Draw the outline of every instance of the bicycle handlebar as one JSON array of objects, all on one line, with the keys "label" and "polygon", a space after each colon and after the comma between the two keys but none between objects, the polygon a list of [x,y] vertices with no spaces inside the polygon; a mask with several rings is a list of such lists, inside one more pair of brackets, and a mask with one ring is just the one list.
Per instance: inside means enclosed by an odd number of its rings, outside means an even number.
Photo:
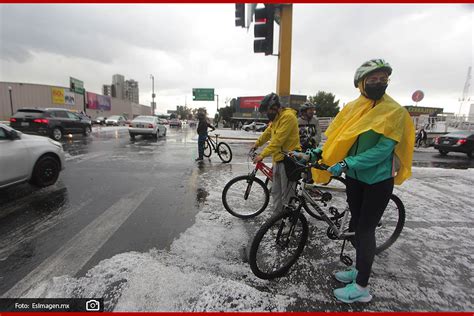
[{"label": "bicycle handlebar", "polygon": [[327,165],[323,163],[319,163],[319,161],[317,161],[314,163],[309,163],[309,162],[305,165],[302,164],[294,158],[294,156],[287,152],[281,152],[283,155],[289,158],[298,165],[305,169],[312,168],[318,169],[321,170],[327,170],[330,166]]}]

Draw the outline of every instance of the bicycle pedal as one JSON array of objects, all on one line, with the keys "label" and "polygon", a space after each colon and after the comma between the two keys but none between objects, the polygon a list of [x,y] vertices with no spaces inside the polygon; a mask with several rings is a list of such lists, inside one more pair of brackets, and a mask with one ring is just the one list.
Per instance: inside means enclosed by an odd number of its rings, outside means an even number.
[{"label": "bicycle pedal", "polygon": [[351,266],[353,263],[353,261],[349,256],[345,255],[341,255],[340,257],[340,261],[346,265],[347,266]]}]

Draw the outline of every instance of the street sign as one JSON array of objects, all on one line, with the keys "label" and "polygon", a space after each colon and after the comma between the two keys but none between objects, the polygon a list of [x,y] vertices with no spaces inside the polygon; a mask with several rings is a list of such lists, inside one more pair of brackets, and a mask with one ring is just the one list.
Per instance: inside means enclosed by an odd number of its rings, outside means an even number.
[{"label": "street sign", "polygon": [[423,91],[419,90],[417,90],[413,93],[412,98],[412,100],[415,102],[419,102],[424,98],[424,94]]},{"label": "street sign", "polygon": [[196,101],[214,101],[214,89],[212,88],[193,88],[192,90],[193,96],[193,100]]},{"label": "street sign", "polygon": [[70,77],[70,89],[75,92],[79,94],[84,94],[85,90],[83,81],[81,81],[72,77]]}]

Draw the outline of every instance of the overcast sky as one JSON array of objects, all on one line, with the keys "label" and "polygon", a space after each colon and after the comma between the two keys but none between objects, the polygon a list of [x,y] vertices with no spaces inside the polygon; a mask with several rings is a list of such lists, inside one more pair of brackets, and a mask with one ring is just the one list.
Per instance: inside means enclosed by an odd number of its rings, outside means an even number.
[{"label": "overcast sky", "polygon": [[[192,102],[192,88],[214,88],[219,97],[219,105],[223,107],[226,99],[234,97],[262,95],[276,90],[277,57],[253,53],[253,27],[248,30],[234,26],[234,4],[210,4],[80,5],[0,5],[0,81],[24,82],[68,86],[70,76],[83,80],[88,91],[101,93],[102,84],[111,84],[113,74],[118,73],[139,82],[141,104],[151,104],[151,74],[155,75],[155,91],[159,113],[186,103],[190,107],[206,106],[212,115],[216,109],[216,102]],[[292,78],[291,87],[292,94],[313,95],[321,90],[334,93],[341,105],[357,97],[358,93],[352,83],[355,69],[366,60],[373,58],[384,58],[395,68],[387,92],[403,105],[412,105],[411,96],[416,89],[423,90],[426,98],[417,105],[423,106],[444,107],[447,112],[458,112],[468,69],[473,63],[474,6],[445,4],[428,5],[372,4],[295,4],[293,12]],[[465,102],[462,112],[468,111]]]}]

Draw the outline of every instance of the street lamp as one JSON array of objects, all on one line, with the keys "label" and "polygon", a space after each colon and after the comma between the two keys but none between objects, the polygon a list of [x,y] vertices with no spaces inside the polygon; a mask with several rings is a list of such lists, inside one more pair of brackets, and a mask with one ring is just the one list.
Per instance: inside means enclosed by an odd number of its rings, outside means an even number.
[{"label": "street lamp", "polygon": [[[217,115],[219,121],[219,95],[215,94],[215,95],[217,98]],[[217,120],[216,127],[218,127],[218,122]]]},{"label": "street lamp", "polygon": [[10,101],[11,109],[11,113],[12,117],[14,113],[13,109],[12,94],[12,87],[10,86],[8,86]]},{"label": "street lamp", "polygon": [[156,114],[155,113],[155,104],[154,100],[155,96],[154,89],[154,77],[151,73],[150,75],[151,80],[152,78],[152,115]]}]

